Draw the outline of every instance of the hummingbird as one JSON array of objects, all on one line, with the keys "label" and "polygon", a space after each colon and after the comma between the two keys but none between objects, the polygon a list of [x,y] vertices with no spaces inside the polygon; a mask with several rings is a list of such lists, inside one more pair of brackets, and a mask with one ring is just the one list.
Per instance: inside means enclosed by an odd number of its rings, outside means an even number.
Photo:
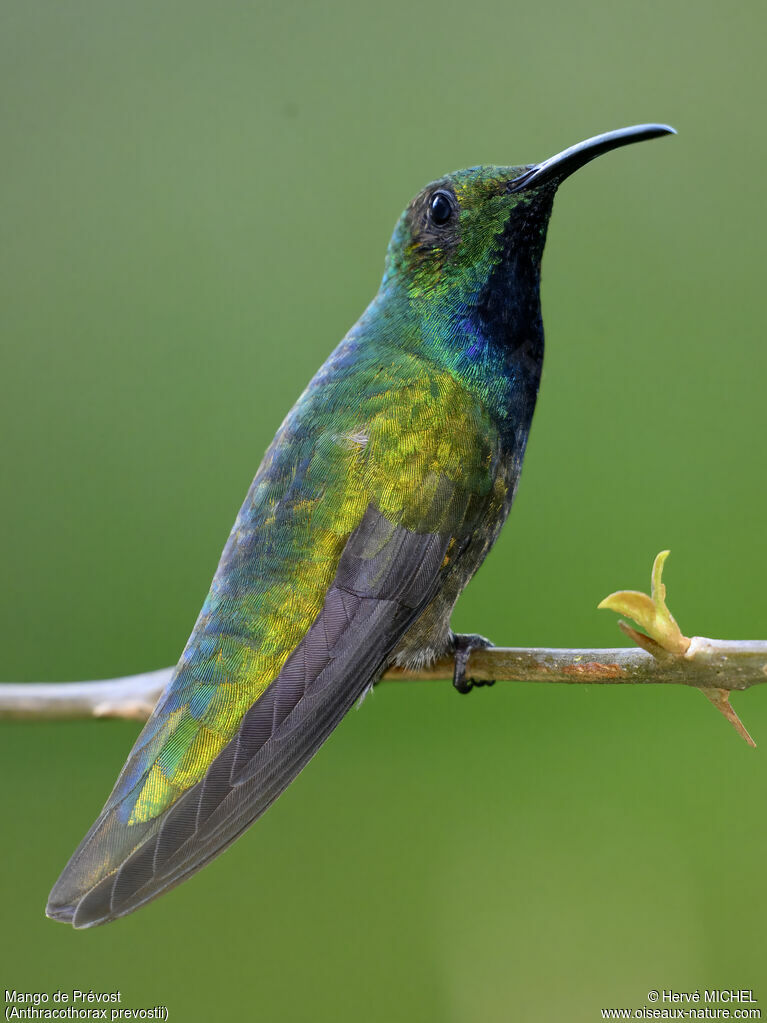
[{"label": "hummingbird", "polygon": [[540,296],[541,259],[555,193],[562,181],[589,161],[615,148],[675,132],[664,124],[642,124],[595,136],[537,164],[474,167],[447,175],[421,190],[399,218],[387,250],[379,293],[302,392],[267,449],[225,545],[213,582],[175,671],[122,769],[106,803],[49,894],[47,916],[83,929],[122,917],[189,877],[230,845],[286,789],[349,710],[393,664],[417,668],[451,652],[455,657],[454,686],[463,693],[472,688],[466,673],[468,653],[488,640],[453,633],[449,618],[459,595],[493,546],[515,497],[539,387],[544,346]]}]

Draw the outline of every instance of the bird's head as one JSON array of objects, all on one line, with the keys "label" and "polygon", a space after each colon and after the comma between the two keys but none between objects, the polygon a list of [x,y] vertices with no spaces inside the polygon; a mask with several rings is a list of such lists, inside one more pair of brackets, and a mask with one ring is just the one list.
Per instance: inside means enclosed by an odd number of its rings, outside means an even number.
[{"label": "bird's head", "polygon": [[505,307],[532,296],[537,300],[540,261],[555,191],[564,179],[598,155],[624,145],[674,132],[666,125],[648,124],[625,128],[588,139],[539,164],[506,167],[482,166],[453,173],[427,186],[407,207],[397,225],[388,249],[383,286],[395,285],[404,288],[411,302],[433,315],[442,304],[453,309],[475,309],[494,304],[495,293]]}]

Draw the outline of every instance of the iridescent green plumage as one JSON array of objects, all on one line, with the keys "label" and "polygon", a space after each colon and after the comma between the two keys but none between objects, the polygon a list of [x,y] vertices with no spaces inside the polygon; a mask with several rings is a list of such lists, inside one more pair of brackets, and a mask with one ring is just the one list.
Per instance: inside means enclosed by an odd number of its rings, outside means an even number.
[{"label": "iridescent green plumage", "polygon": [[[391,521],[419,531],[460,533],[461,517],[476,521],[481,505],[494,502],[498,515],[506,491],[498,473],[491,470],[499,454],[491,423],[463,388],[446,373],[426,368],[420,360],[376,346],[374,361],[382,361],[365,375],[375,381],[364,396],[364,413],[359,406],[357,367],[343,380],[343,370],[334,367],[331,378],[314,384],[299,402],[271,445],[234,527],[209,594],[177,670],[176,679],[144,733],[150,740],[137,759],[138,789],[130,803],[130,821],[154,818],[178,793],[200,779],[215,754],[229,741],[246,709],[262,694],[318,614],[347,540],[371,502]],[[435,494],[446,478],[459,494],[445,509],[435,502]],[[396,425],[404,414],[411,420],[407,435],[402,436]],[[451,430],[445,431],[443,407],[451,408]],[[153,764],[145,778],[145,764]]]},{"label": "iridescent green plumage", "polygon": [[514,497],[537,393],[543,350],[538,270],[557,179],[550,176],[519,191],[514,186],[532,167],[463,170],[429,186],[408,207],[394,230],[380,292],[359,321],[325,363],[284,421],[262,462],[230,535],[211,588],[173,678],[139,738],[102,812],[52,892],[48,914],[84,927],[123,915],[199,868],[261,814],[304,765],[351,704],[393,660],[417,664],[444,653],[453,643],[448,621],[455,600],[495,540]]}]

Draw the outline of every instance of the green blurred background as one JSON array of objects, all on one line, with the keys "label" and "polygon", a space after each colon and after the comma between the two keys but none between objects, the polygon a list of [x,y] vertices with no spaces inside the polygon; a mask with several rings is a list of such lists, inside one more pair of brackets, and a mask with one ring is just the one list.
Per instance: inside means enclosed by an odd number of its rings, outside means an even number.
[{"label": "green blurred background", "polygon": [[[512,645],[612,645],[622,642],[614,617],[595,606],[611,589],[647,587],[654,553],[672,548],[666,575],[672,608],[687,634],[765,638],[765,259],[764,4],[753,2],[417,3],[47,2],[5,0],[0,15],[3,234],[0,277],[2,674],[6,680],[63,680],[133,673],[173,663],[188,636],[237,509],[268,441],[298,392],[375,292],[394,219],[422,184],[458,166],[535,161],[596,132],[648,119],[672,122],[680,136],[612,153],[566,183],[557,201],[544,263],[545,374],[519,494],[507,530],[456,611],[455,624]],[[641,1006],[649,988],[753,987],[767,1001],[763,924],[767,902],[767,687],[735,699],[762,748],[753,753],[694,690],[504,684],[461,698],[446,684],[385,685],[346,721],[287,794],[224,858],[138,915],[82,934],[43,919],[46,892],[104,800],[138,730],[134,723],[4,723],[0,726],[2,894],[0,989],[119,988],[128,1007],[166,1003],[172,1020],[459,1022],[598,1020],[600,1007]]]}]

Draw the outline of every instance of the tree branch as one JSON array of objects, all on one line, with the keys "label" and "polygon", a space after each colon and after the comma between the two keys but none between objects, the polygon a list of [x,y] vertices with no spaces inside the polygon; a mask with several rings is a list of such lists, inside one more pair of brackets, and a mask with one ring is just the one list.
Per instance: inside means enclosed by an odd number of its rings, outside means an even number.
[{"label": "tree branch", "polygon": [[[467,677],[480,681],[594,684],[680,684],[705,689],[742,690],[767,681],[767,641],[728,641],[694,637],[685,655],[655,656],[639,648],[579,649],[497,647],[472,650],[467,667]],[[64,719],[96,717],[115,717],[142,720],[148,717],[172,673],[172,667],[147,673],[108,680],[80,682],[0,684],[0,719]],[[383,678],[388,681],[434,681],[452,678],[453,658],[444,658],[421,670],[389,669]]]},{"label": "tree branch", "polygon": [[[653,564],[651,595],[626,590],[612,594],[598,606],[625,613],[646,631],[641,633],[621,620],[620,627],[639,647],[599,649],[520,648],[479,648],[472,650],[466,668],[466,677],[478,682],[505,681],[605,684],[679,684],[699,688],[751,746],[755,744],[728,701],[731,692],[767,682],[767,641],[733,641],[684,636],[667,607],[662,572],[668,552],[661,552]],[[0,684],[0,719],[61,719],[111,717],[146,720],[174,671],[169,668],[122,678],[89,682]],[[449,656],[419,670],[389,669],[382,678],[396,681],[443,680],[453,677],[453,659]]]},{"label": "tree branch", "polygon": [[109,680],[57,683],[0,683],[0,719],[79,719],[97,717],[145,720],[150,714],[172,674],[173,668],[165,668],[151,672]]}]

